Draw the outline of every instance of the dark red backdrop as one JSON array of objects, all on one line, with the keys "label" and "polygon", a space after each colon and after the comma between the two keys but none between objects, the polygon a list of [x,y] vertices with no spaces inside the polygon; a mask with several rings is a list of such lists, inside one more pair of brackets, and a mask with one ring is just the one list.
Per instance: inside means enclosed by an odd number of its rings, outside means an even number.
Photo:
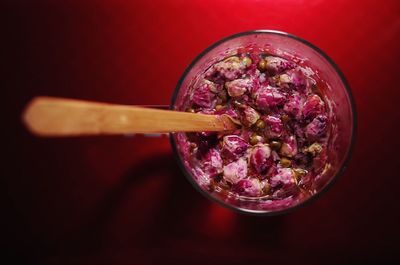
[{"label": "dark red backdrop", "polygon": [[[2,146],[9,160],[3,161],[2,190],[1,241],[7,257],[16,262],[48,264],[143,264],[162,263],[207,264],[214,262],[230,264],[315,264],[319,263],[334,264],[346,261],[369,263],[398,260],[399,216],[399,138],[398,134],[400,85],[400,6],[396,0],[341,1],[221,1],[215,0],[175,1],[19,1],[4,1],[1,8],[2,46],[2,88],[6,93],[3,99],[6,137]],[[121,137],[105,137],[70,139],[38,139],[26,133],[19,120],[20,112],[29,99],[36,95],[50,95],[127,104],[168,104],[174,87],[185,68],[198,53],[212,43],[225,36],[250,29],[275,29],[289,32],[302,37],[317,45],[334,59],[345,74],[353,90],[359,114],[358,140],[352,161],[347,171],[328,193],[312,204],[291,214],[269,218],[258,218],[236,214],[206,200],[190,186],[176,165],[167,138]]]}]

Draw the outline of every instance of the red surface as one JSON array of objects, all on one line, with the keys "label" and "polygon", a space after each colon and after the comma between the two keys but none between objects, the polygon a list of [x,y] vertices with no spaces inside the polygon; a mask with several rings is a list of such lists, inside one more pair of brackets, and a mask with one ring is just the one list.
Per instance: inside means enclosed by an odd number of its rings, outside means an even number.
[{"label": "red surface", "polygon": [[[398,1],[288,1],[205,1],[38,1],[10,1],[2,3],[2,65],[2,88],[6,93],[2,103],[7,109],[3,130],[7,132],[7,140],[3,140],[7,157],[1,179],[2,194],[1,241],[7,257],[20,264],[148,264],[157,263],[209,264],[215,262],[222,264],[337,264],[344,261],[370,263],[398,261],[399,216],[398,189],[400,182],[398,165],[400,141],[398,135],[400,84],[399,80],[400,8]],[[259,218],[233,213],[203,198],[185,179],[175,162],[167,139],[135,137],[105,137],[70,139],[38,139],[28,134],[20,124],[19,115],[25,104],[35,95],[50,95],[128,104],[168,104],[173,90],[181,74],[194,57],[207,46],[225,36],[250,29],[278,29],[303,37],[324,50],[340,67],[350,83],[356,100],[359,116],[358,141],[348,170],[329,192],[307,207],[287,215],[268,218]]]}]

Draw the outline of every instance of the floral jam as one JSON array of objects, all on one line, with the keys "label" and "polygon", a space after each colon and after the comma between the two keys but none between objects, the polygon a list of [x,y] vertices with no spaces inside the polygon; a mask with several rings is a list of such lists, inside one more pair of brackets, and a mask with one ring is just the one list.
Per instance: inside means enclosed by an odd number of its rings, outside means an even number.
[{"label": "floral jam", "polygon": [[238,124],[238,131],[223,132],[180,133],[177,138],[179,147],[187,167],[197,184],[210,193],[225,194],[227,199],[246,200],[259,200],[262,209],[272,209],[276,207],[287,207],[315,193],[315,183],[327,166],[327,147],[330,135],[331,120],[328,114],[328,103],[318,87],[318,83],[312,72],[295,61],[272,55],[262,51],[241,52],[237,51],[235,56],[231,56],[215,63],[207,69],[191,84],[185,99],[184,110],[190,112],[220,115],[229,115],[234,122]]}]

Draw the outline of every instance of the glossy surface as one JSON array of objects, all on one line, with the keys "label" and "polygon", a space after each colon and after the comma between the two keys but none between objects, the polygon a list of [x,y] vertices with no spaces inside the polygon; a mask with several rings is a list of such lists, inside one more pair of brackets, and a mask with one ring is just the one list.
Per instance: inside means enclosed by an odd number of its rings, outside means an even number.
[{"label": "glossy surface", "polygon": [[[335,121],[346,117],[336,116],[336,108],[331,107],[340,91],[346,89],[340,84],[329,84],[331,79],[321,81],[317,73],[324,69],[311,68],[317,64],[301,52],[290,51],[291,43],[285,47],[278,45],[289,42],[284,34],[254,32],[234,37],[229,37],[207,53],[202,53],[203,57],[191,65],[190,71],[185,71],[183,79],[178,85],[173,98],[174,108],[183,111],[224,115],[228,115],[242,128],[228,132],[176,133],[171,138],[186,174],[195,187],[225,206],[246,212],[265,214],[287,210],[307,200],[319,192],[336,174],[327,170],[334,164],[340,164],[330,154],[337,151],[338,142],[334,143],[333,138],[345,138],[343,129],[351,130],[352,120],[346,120],[346,128],[334,129],[340,126]],[[324,95],[327,87],[338,92]],[[277,142],[281,147],[272,149],[272,141]],[[285,54],[285,58],[275,56],[278,51]],[[229,50],[216,57],[220,50],[225,51],[221,46]],[[346,101],[340,101],[342,109],[346,107]],[[306,58],[309,64],[303,65]],[[295,40],[294,45],[301,46]],[[286,53],[280,49],[290,50]],[[317,94],[321,95],[325,103]]]},{"label": "glossy surface", "polygon": [[[2,176],[2,244],[9,257],[26,264],[123,264],[180,263],[184,264],[233,263],[337,264],[347,261],[364,264],[398,260],[399,219],[398,214],[398,147],[400,143],[396,126],[400,118],[398,104],[400,83],[398,79],[400,31],[399,1],[177,1],[43,1],[9,1],[2,7],[3,48],[4,104],[9,137],[5,144],[6,158],[4,166],[6,171]],[[358,141],[349,168],[330,191],[308,206],[288,215],[265,218],[238,215],[204,199],[184,178],[173,158],[168,138],[130,138],[111,137],[68,139],[37,139],[28,134],[18,120],[22,107],[35,95],[61,96],[126,104],[168,104],[173,90],[184,69],[199,52],[218,39],[237,32],[260,28],[276,29],[289,32],[309,40],[330,55],[345,74],[353,90],[359,115]]]}]

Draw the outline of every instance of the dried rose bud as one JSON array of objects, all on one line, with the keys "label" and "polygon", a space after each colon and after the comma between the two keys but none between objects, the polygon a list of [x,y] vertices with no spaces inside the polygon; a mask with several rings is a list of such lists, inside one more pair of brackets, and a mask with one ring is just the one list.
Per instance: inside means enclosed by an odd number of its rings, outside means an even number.
[{"label": "dried rose bud", "polygon": [[268,109],[276,107],[283,104],[284,103],[286,99],[286,95],[282,92],[276,88],[268,86],[269,87],[264,87],[260,88],[257,92],[256,101],[256,105],[257,105],[259,109],[264,110],[268,110]]},{"label": "dried rose bud", "polygon": [[247,66],[244,64],[242,64],[239,58],[235,56],[233,56],[226,59],[225,60],[215,64],[207,71],[205,75],[207,79],[209,79],[218,83],[225,81],[233,80],[239,78],[244,72]]},{"label": "dried rose bud", "polygon": [[240,195],[253,197],[260,196],[262,193],[262,188],[263,188],[259,180],[254,178],[252,179],[245,179],[241,180],[233,187],[233,191],[234,191]]},{"label": "dried rose bud", "polygon": [[286,139],[282,144],[280,151],[280,154],[287,157],[294,157],[297,153],[297,142],[295,137],[294,136],[290,136],[286,138]]},{"label": "dried rose bud", "polygon": [[237,97],[241,96],[245,93],[250,89],[252,85],[252,81],[249,79],[238,79],[228,82],[225,83],[225,86],[229,95],[232,97]]},{"label": "dried rose bud", "polygon": [[275,187],[282,186],[282,189],[286,189],[291,186],[295,184],[295,182],[293,178],[293,173],[292,169],[288,168],[278,168],[276,173],[270,178],[270,183],[271,187]]},{"label": "dried rose bud", "polygon": [[266,63],[265,69],[272,75],[275,75],[283,72],[284,71],[292,68],[295,67],[295,64],[285,59],[278,57],[271,56],[267,56],[265,59]]},{"label": "dried rose bud", "polygon": [[270,147],[266,144],[259,144],[254,147],[250,152],[250,159],[249,157],[250,164],[254,169],[257,173],[262,173],[266,171],[273,163],[273,159],[271,155],[271,151]]},{"label": "dried rose bud", "polygon": [[206,86],[211,92],[215,93],[219,93],[223,88],[220,84],[217,84],[206,79],[204,79],[202,85]]},{"label": "dried rose bud", "polygon": [[242,138],[238,136],[234,135],[228,135],[223,138],[222,145],[221,154],[226,158],[234,160],[237,159],[241,156],[242,156],[249,146],[246,141]]},{"label": "dried rose bud", "polygon": [[328,120],[327,116],[323,115],[318,115],[317,117],[313,119],[313,121],[306,126],[305,133],[306,137],[310,140],[316,140],[324,136],[327,130],[328,124]]},{"label": "dried rose bud", "polygon": [[298,91],[302,91],[302,92],[306,89],[307,85],[307,79],[305,75],[299,70],[297,69],[293,69],[286,72],[286,73],[279,76],[278,85],[283,88],[288,89],[294,89]]},{"label": "dried rose bud", "polygon": [[268,138],[276,138],[281,136],[283,132],[284,128],[282,121],[279,117],[271,116],[273,115],[269,115],[264,117],[263,118],[263,119],[266,125],[266,128],[265,132]]},{"label": "dried rose bud", "polygon": [[223,177],[226,181],[230,183],[235,184],[240,180],[245,178],[247,175],[247,161],[242,158],[240,159],[225,166],[224,165],[223,172]]},{"label": "dried rose bud", "polygon": [[284,106],[283,111],[284,109],[285,113],[292,115],[294,118],[298,119],[302,118],[301,117],[303,102],[303,98],[298,94],[294,93],[293,95],[289,96],[287,101]]},{"label": "dried rose bud", "polygon": [[259,120],[260,116],[258,112],[252,108],[247,106],[243,110],[241,118],[242,117],[241,121],[244,126],[249,127],[256,123]]},{"label": "dried rose bud", "polygon": [[305,153],[309,153],[313,156],[315,156],[322,151],[322,147],[321,144],[317,143],[313,143],[313,144],[305,148],[304,147],[304,151]]},{"label": "dried rose bud", "polygon": [[207,84],[203,84],[194,90],[192,96],[191,94],[191,99],[194,104],[200,107],[211,108],[215,105],[216,101],[216,95],[212,92],[210,90]]},{"label": "dried rose bud", "polygon": [[209,176],[213,177],[221,173],[222,173],[223,167],[223,162],[219,152],[216,149],[212,148],[205,154],[203,158],[204,170]]},{"label": "dried rose bud", "polygon": [[314,119],[317,115],[322,114],[325,112],[324,102],[322,100],[318,95],[314,94],[314,95],[308,97],[305,103],[304,104],[302,112],[303,114],[304,119],[310,120]]}]

